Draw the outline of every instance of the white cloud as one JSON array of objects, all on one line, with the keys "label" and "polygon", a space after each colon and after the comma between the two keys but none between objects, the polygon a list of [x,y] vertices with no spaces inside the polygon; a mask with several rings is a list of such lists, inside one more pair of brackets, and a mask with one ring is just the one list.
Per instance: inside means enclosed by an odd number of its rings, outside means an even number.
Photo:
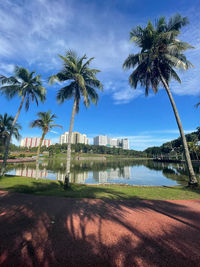
[{"label": "white cloud", "polygon": [[113,94],[113,99],[115,100],[115,104],[124,104],[128,103],[133,99],[138,97],[139,96],[143,95],[143,94],[142,90],[136,89],[138,90],[135,90],[131,88],[124,88],[126,89],[122,89],[117,91]]},{"label": "white cloud", "polygon": [[0,71],[1,75],[6,75],[4,76],[11,75],[12,75],[15,67],[13,64],[1,63],[0,64]]},{"label": "white cloud", "polygon": [[55,134],[59,134],[59,133],[53,130],[50,131],[50,132]]},{"label": "white cloud", "polygon": [[[103,72],[99,75],[103,83],[109,80],[116,80],[116,86],[113,97],[116,103],[126,103],[135,97],[138,93],[134,94],[131,90],[127,89],[123,92],[117,85],[121,78],[127,76],[122,70],[122,64],[124,60],[131,51],[131,45],[128,41],[128,25],[126,34],[124,30],[127,19],[120,14],[116,13],[112,15],[108,9],[101,12],[97,12],[95,5],[88,4],[79,2],[78,6],[74,1],[54,0],[50,2],[46,0],[24,1],[22,6],[20,3],[7,0],[1,4],[0,11],[0,21],[2,34],[1,37],[0,58],[1,62],[8,61],[13,64],[24,62],[31,68],[37,67],[37,72],[42,71],[48,75],[59,70],[62,63],[57,54],[63,54],[68,48],[72,48],[80,54],[86,53],[89,57],[96,57],[92,65]],[[116,26],[112,24],[113,17],[120,15],[123,22]],[[129,88],[127,79],[125,88]],[[112,94],[112,91],[107,90]]]},{"label": "white cloud", "polygon": [[[178,129],[166,129],[162,130],[153,130],[142,132],[144,133],[159,134],[178,134],[180,133]],[[184,132],[185,134],[190,133],[195,131],[195,129],[191,129],[193,130],[184,130]]]},{"label": "white cloud", "polygon": [[[63,54],[69,48],[76,49],[80,55],[85,53],[90,57],[94,56],[93,66],[103,71],[99,76],[105,85],[105,93],[111,94],[115,104],[125,104],[142,94],[142,90],[131,90],[128,84],[128,74],[122,70],[122,63],[129,53],[137,51],[128,40],[128,31],[134,26],[135,22],[129,20],[123,13],[115,11],[111,12],[109,4],[105,10],[99,13],[95,6],[81,1],[77,4],[77,1],[67,0],[38,0],[32,1],[24,0],[22,5],[19,1],[5,0],[1,2],[0,11],[0,22],[1,26],[0,49],[0,63],[10,65],[22,63],[28,64],[31,69],[37,67],[37,72],[42,71],[48,76],[61,68],[61,61],[56,54]],[[196,49],[187,53],[188,57],[194,64],[195,68],[188,71],[181,75],[182,81],[182,86],[174,82],[171,85],[173,93],[180,95],[196,95],[200,94],[199,80],[200,66],[200,58],[199,54],[200,48],[200,22],[197,14],[192,9],[186,12],[191,19],[191,24],[183,30],[182,39],[186,40],[194,45]],[[143,24],[143,21],[137,21],[137,24]],[[115,19],[120,17],[120,23]]]},{"label": "white cloud", "polygon": [[[104,87],[104,93],[109,94],[111,94],[115,104],[124,104],[128,103],[133,99],[138,97],[144,95],[144,93],[142,89],[134,89],[128,86],[128,77],[126,81],[122,76],[121,74],[122,79],[118,81],[114,81],[108,80],[110,81],[105,82]],[[124,74],[125,77],[128,75]]]}]

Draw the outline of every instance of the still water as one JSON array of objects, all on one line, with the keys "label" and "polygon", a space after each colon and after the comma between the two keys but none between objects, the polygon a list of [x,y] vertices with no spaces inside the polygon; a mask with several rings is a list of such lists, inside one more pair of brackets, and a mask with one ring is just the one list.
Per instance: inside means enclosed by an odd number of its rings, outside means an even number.
[{"label": "still water", "polygon": [[[121,161],[116,161],[112,162],[106,161],[73,161],[71,167],[71,182],[88,184],[103,183],[122,183],[132,185],[169,186],[182,184],[186,184],[188,180],[186,168],[185,164],[165,163],[155,162],[151,160],[125,160]],[[45,161],[41,161],[39,166],[40,172],[40,177],[46,179],[59,180],[63,180],[65,173],[65,162],[60,160],[51,160]],[[28,163],[21,164],[17,163],[17,164],[8,165],[8,174],[30,177],[36,177],[35,163]],[[196,165],[194,168],[198,178],[200,177],[200,165]]]}]

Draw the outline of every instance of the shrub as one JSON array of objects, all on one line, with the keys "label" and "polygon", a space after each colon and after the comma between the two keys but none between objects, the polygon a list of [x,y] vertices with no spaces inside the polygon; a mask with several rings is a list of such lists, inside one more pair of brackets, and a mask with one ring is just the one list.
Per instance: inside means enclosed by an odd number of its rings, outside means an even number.
[{"label": "shrub", "polygon": [[25,155],[26,154],[19,154],[19,157],[23,157],[24,159]]}]

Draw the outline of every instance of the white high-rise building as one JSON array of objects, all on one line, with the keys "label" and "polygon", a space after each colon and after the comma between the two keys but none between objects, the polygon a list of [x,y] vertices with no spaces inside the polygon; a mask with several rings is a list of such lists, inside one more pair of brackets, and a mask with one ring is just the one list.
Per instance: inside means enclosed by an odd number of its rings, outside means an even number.
[{"label": "white high-rise building", "polygon": [[[79,144],[77,143],[85,144],[89,144],[89,138],[87,138],[86,134],[81,134],[77,132],[73,132],[72,134],[71,141],[72,144]],[[70,133],[66,132],[64,134],[60,136],[60,138],[59,142],[61,145],[65,143],[68,143],[69,134]]]},{"label": "white high-rise building", "polygon": [[122,139],[122,147],[123,149],[127,149],[128,151],[129,147],[129,141],[126,137],[125,139]]},{"label": "white high-rise building", "polygon": [[68,143],[68,132],[65,132],[64,134],[60,136],[59,141],[60,144]]},{"label": "white high-rise building", "polygon": [[101,136],[98,136],[94,137],[94,145],[102,146],[106,146],[108,144],[108,140],[107,136],[99,135]]},{"label": "white high-rise building", "polygon": [[94,138],[94,145],[105,146],[120,148],[125,149],[129,149],[129,140],[126,138],[122,139],[118,139],[112,138],[105,136],[97,136],[95,137]]},{"label": "white high-rise building", "polygon": [[112,139],[111,145],[113,146],[111,147],[118,147],[118,144],[117,139]]}]

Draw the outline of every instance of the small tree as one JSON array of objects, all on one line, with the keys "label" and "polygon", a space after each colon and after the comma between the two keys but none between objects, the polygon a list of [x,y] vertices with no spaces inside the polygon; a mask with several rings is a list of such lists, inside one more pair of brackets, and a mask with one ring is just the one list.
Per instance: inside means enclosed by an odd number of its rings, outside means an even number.
[{"label": "small tree", "polygon": [[36,178],[38,179],[39,173],[38,175],[39,164],[39,160],[40,150],[46,134],[53,128],[56,127],[62,127],[63,126],[55,124],[54,118],[55,120],[56,116],[55,114],[51,114],[51,113],[50,109],[48,112],[41,112],[37,113],[38,119],[35,120],[31,122],[30,126],[31,128],[35,128],[36,127],[41,129],[42,131],[42,137],[41,137],[39,145],[37,150],[36,167]]},{"label": "small tree", "polygon": [[[14,122],[14,118],[13,116],[9,116],[6,112],[4,115],[0,115],[0,147],[2,147],[2,153],[3,151],[4,150],[7,138],[9,138],[10,133],[12,128],[13,120]],[[16,123],[14,128],[13,129],[13,133],[14,137],[18,140],[20,140],[21,136],[20,137],[19,130],[23,129],[22,128],[20,124]]]}]

